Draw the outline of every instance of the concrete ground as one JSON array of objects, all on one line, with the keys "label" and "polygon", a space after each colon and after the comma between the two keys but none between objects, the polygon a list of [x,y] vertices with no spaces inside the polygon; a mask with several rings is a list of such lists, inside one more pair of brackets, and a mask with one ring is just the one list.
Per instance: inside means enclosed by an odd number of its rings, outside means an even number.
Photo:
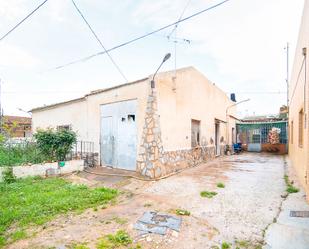
[{"label": "concrete ground", "polygon": [[[9,248],[63,248],[77,242],[86,242],[90,248],[95,248],[97,239],[105,234],[113,233],[120,229],[125,229],[135,241],[139,243],[143,248],[176,248],[182,249],[215,248],[220,247],[225,242],[231,244],[231,248],[262,248],[265,233],[268,248],[285,248],[283,247],[275,247],[274,241],[278,240],[279,232],[282,227],[275,227],[285,221],[284,211],[280,213],[281,206],[288,210],[291,205],[296,205],[298,194],[290,195],[286,200],[280,196],[285,194],[284,169],[284,157],[267,154],[244,153],[227,157],[219,158],[213,161],[184,171],[178,174],[159,181],[143,181],[135,179],[122,177],[117,178],[91,175],[83,173],[79,175],[71,175],[68,179],[74,182],[86,184],[90,186],[103,186],[116,187],[123,192],[116,204],[105,209],[88,210],[82,214],[71,214],[58,218],[41,228],[33,228],[34,236],[11,245]],[[179,232],[170,232],[164,236],[154,234],[142,235],[132,227],[145,211],[158,211],[175,215],[174,210],[180,208],[190,211],[191,216],[182,216],[183,221]],[[200,191],[213,191],[218,193],[212,199],[200,197]],[[300,249],[306,247],[299,247],[289,243],[289,249]],[[225,183],[225,188],[217,188],[217,182]],[[272,225],[279,213],[278,223]],[[301,220],[304,226],[308,226],[305,220]]]},{"label": "concrete ground", "polygon": [[305,194],[301,187],[298,183],[295,173],[290,165],[287,165],[286,173],[289,177],[290,180],[294,181],[294,185],[300,189],[300,192],[288,195],[286,199],[283,200],[281,209],[275,222],[269,226],[266,232],[265,237],[265,244],[264,249],[289,249],[293,248],[298,249],[309,249],[309,217],[291,217],[290,214],[291,211],[309,211],[309,205],[305,199]]}]

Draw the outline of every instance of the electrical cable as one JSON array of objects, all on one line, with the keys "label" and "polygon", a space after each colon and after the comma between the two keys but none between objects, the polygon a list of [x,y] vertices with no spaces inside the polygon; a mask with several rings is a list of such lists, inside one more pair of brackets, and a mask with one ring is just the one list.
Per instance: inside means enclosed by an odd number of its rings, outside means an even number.
[{"label": "electrical cable", "polygon": [[109,52],[127,45],[142,39],[159,32],[180,23],[188,20],[199,15],[211,10],[224,4],[232,0],[225,0],[219,3],[197,12],[189,16],[177,21],[150,32],[143,35],[130,40],[126,42],[122,43],[104,51],[99,52],[80,59],[76,60],[70,62],[50,69],[51,70],[57,70],[80,62],[84,62],[93,58],[97,56],[102,55]]},{"label": "electrical cable", "polygon": [[18,23],[5,34],[0,38],[0,42],[1,41],[5,38],[19,26],[25,21],[32,15],[41,7],[49,0],[46,0],[44,1],[39,5],[31,12]]},{"label": "electrical cable", "polygon": [[105,47],[97,35],[84,16],[81,11],[78,7],[74,1],[75,0],[71,0],[75,8],[79,14],[90,30],[98,42],[104,50],[104,51],[108,56],[111,61],[116,68],[125,80],[127,83],[128,81],[124,74],[120,68],[116,63],[110,54],[106,49]]}]

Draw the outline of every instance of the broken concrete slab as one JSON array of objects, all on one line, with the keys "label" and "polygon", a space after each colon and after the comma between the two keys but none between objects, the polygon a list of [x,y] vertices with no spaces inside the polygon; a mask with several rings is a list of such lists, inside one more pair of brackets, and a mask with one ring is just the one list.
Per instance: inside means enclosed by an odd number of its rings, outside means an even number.
[{"label": "broken concrete slab", "polygon": [[165,235],[167,231],[167,229],[171,229],[178,232],[180,231],[181,222],[182,222],[181,218],[176,217],[166,214],[148,211],[143,214],[143,215],[137,222],[134,226],[135,229],[146,232],[147,233],[155,233],[163,235]]}]

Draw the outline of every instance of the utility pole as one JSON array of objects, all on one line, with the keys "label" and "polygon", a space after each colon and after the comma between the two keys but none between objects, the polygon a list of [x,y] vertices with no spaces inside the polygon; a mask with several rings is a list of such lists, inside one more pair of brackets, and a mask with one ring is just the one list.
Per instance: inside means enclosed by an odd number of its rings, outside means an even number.
[{"label": "utility pole", "polygon": [[287,109],[289,109],[289,43],[287,43],[286,50],[286,77],[287,93]]}]

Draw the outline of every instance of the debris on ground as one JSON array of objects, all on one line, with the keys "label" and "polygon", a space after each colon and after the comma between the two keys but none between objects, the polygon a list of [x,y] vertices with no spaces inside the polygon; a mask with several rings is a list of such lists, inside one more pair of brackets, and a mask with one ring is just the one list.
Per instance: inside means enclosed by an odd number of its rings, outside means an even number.
[{"label": "debris on ground", "polygon": [[176,217],[166,214],[159,213],[155,212],[148,211],[143,214],[143,215],[136,223],[134,226],[135,229],[140,231],[141,236],[142,235],[150,233],[154,233],[162,235],[165,235],[169,229],[179,232],[182,220],[181,218]]}]

